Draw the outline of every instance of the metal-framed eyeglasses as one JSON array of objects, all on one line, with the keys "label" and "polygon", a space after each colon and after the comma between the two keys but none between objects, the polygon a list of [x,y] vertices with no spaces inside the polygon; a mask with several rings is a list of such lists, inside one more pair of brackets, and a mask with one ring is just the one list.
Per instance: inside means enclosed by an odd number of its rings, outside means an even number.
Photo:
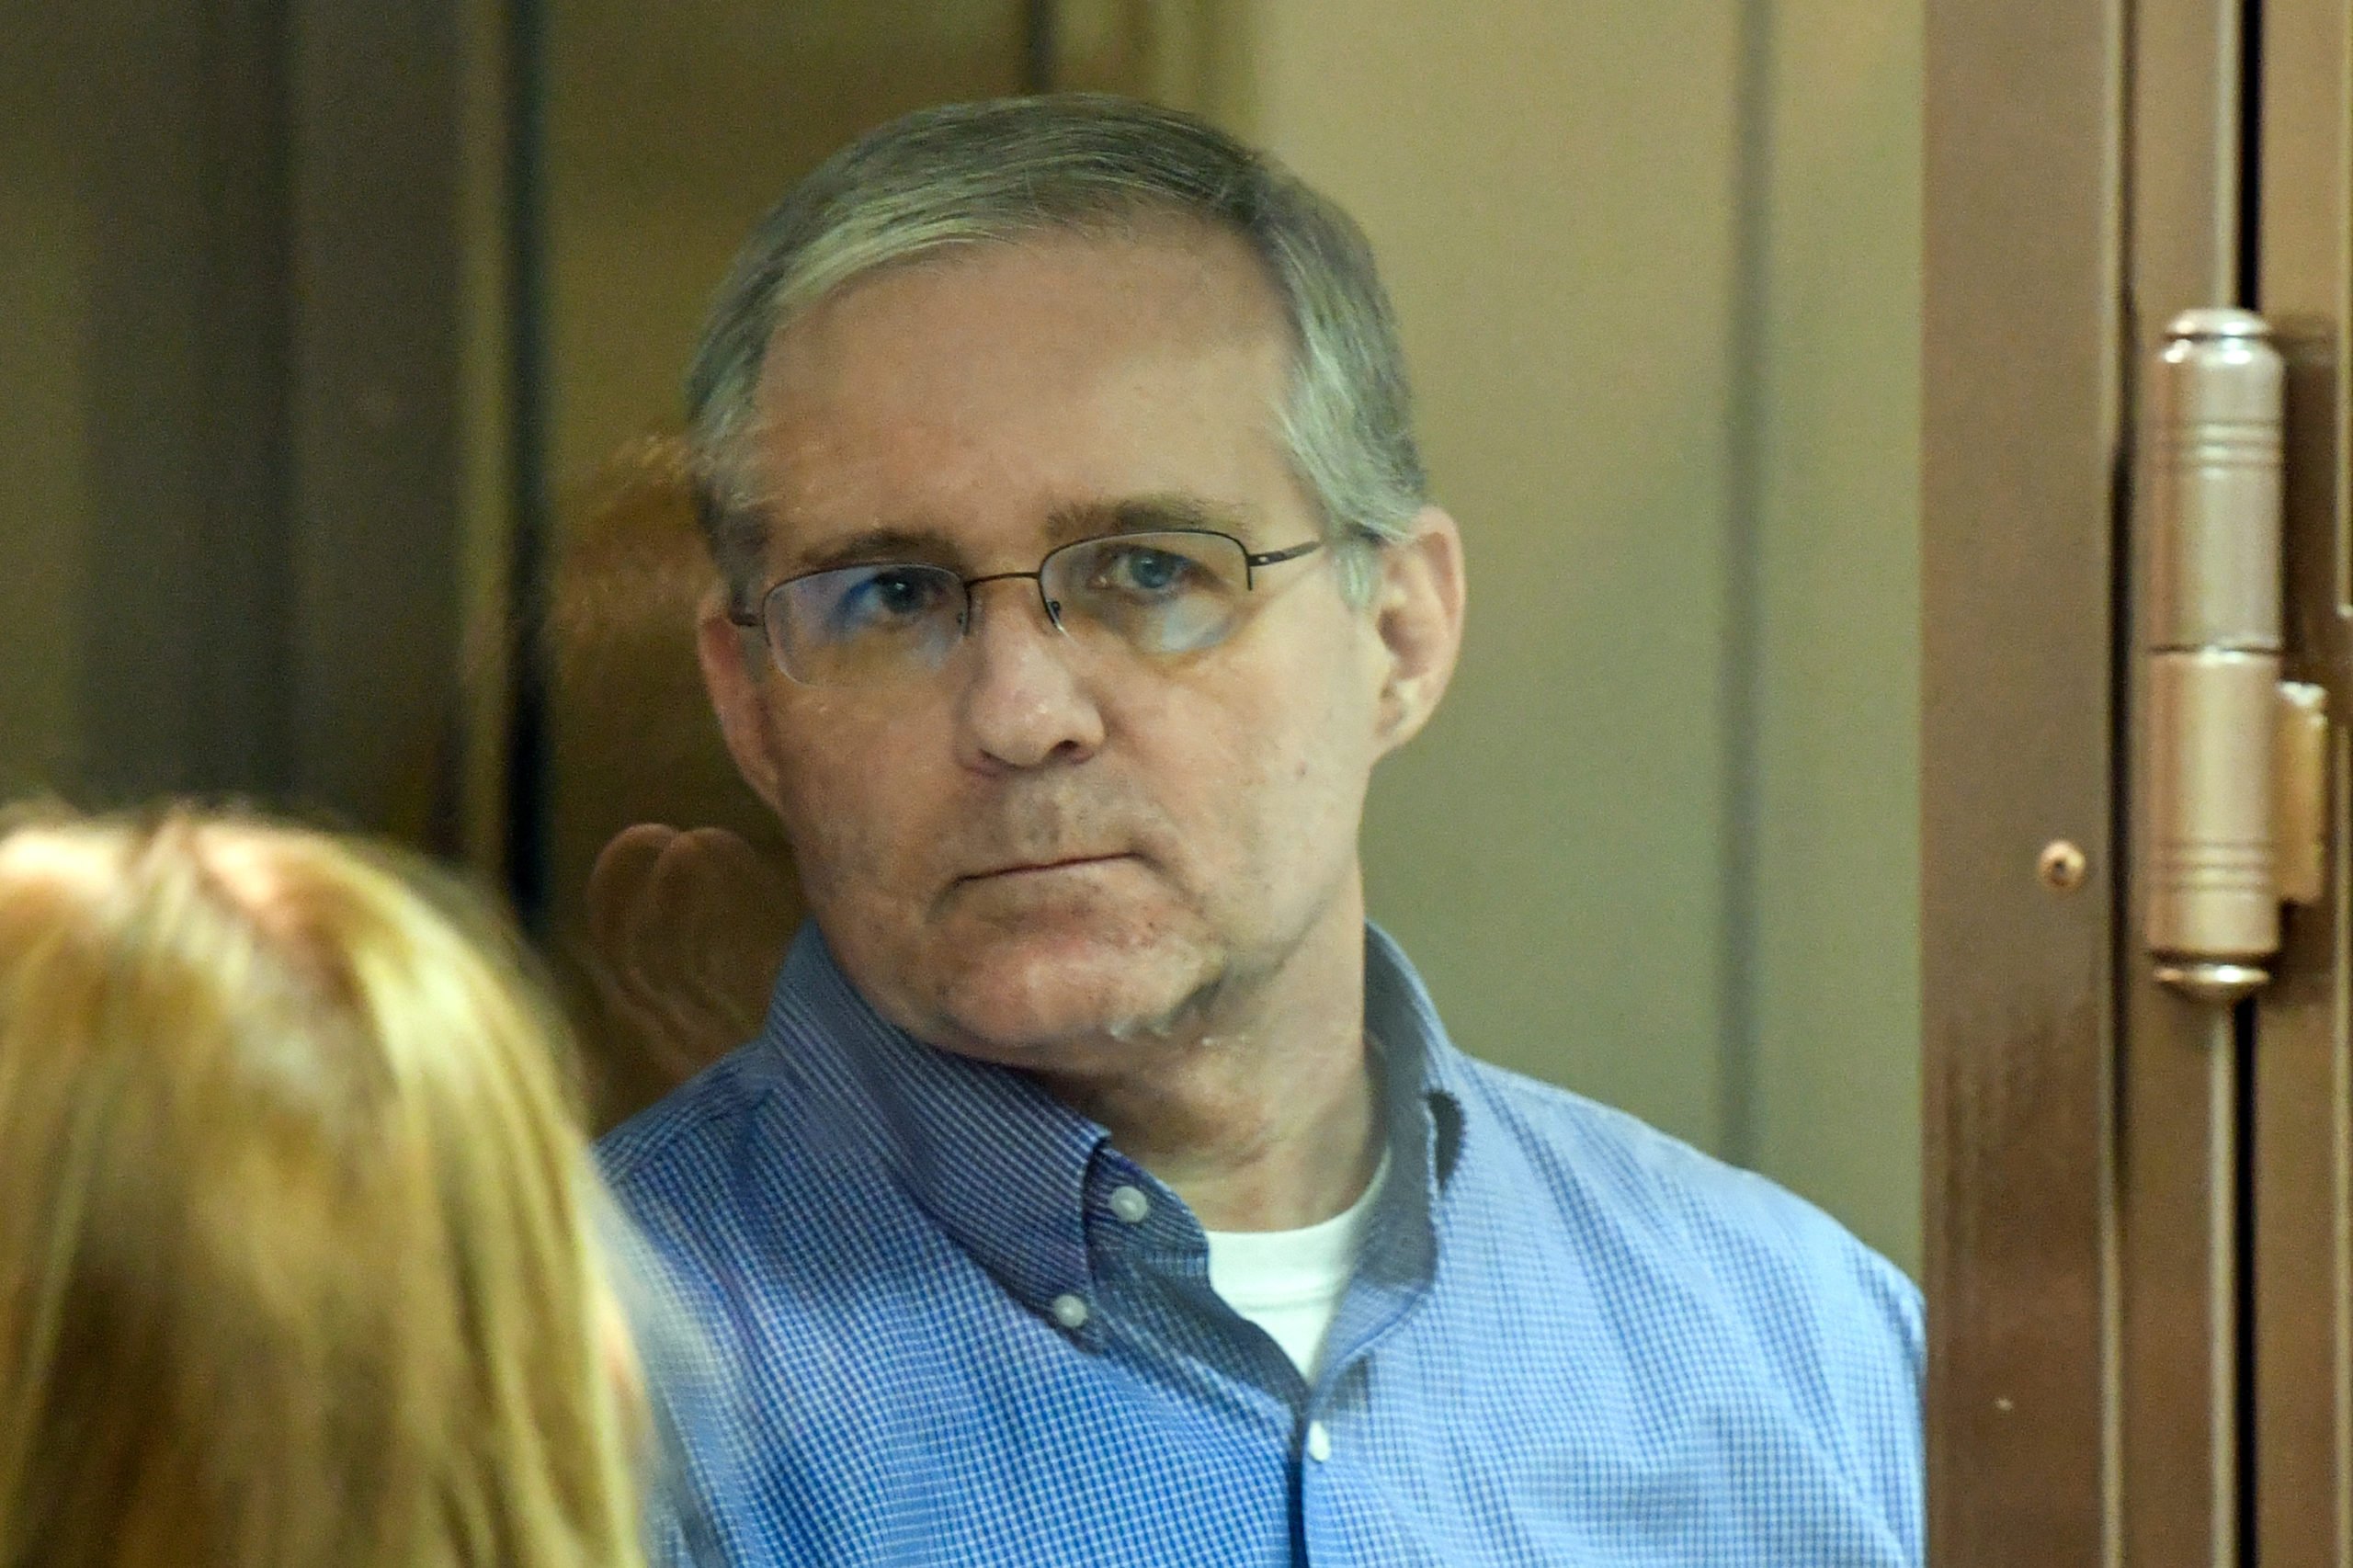
[{"label": "metal-framed eyeglasses", "polygon": [[1050,625],[1064,635],[1101,638],[1149,657],[1176,657],[1211,648],[1229,638],[1245,619],[1247,600],[1260,569],[1303,557],[1324,547],[1321,539],[1275,551],[1253,552],[1239,540],[1219,531],[1187,528],[1111,534],[1075,540],[1050,551],[1032,573],[1000,573],[968,578],[943,565],[914,562],[858,564],[816,571],[780,581],[765,591],[756,610],[731,609],[731,621],[763,632],[776,667],[797,683],[815,687],[878,686],[939,670],[972,628],[974,589],[985,583],[1034,580]]}]

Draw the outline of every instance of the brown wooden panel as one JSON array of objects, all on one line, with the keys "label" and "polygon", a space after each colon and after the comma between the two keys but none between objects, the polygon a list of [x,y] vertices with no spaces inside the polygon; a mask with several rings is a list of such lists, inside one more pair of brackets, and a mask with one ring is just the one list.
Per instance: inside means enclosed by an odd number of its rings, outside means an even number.
[{"label": "brown wooden panel", "polygon": [[2228,1011],[2177,1000],[2147,979],[2148,961],[2135,943],[2128,947],[2118,1149],[2120,1473],[2125,1561],[2154,1565],[2225,1564],[2237,1561],[2238,1498],[2237,1404],[2239,1400],[2236,1187],[2238,1078],[2232,1019]]},{"label": "brown wooden panel", "polygon": [[2268,0],[2263,22],[2256,301],[2273,322],[2289,363],[2286,567],[2290,675],[2329,687],[2336,768],[2331,895],[2324,904],[2292,912],[2276,983],[2262,1003],[2253,1093],[2253,1497],[2259,1559],[2266,1568],[2343,1568],[2353,1562],[2353,1354],[2348,1354],[2348,1287],[2353,1270],[2347,1231],[2348,1190],[2353,1188],[2353,1062],[2347,1062],[2347,780],[2345,720],[2353,705],[2346,631],[2347,395],[2342,369],[2353,185],[2353,84],[2347,84],[2347,13],[2341,0]]},{"label": "brown wooden panel", "polygon": [[[2224,1564],[2237,1560],[2240,1503],[2238,1252],[2239,1060],[2229,1012],[2182,999],[2155,984],[2143,940],[2143,889],[2128,884],[2123,931],[2117,1142],[2119,1448],[2123,1559],[2136,1565]],[[2239,0],[2138,0],[2133,10],[2127,283],[2136,365],[2145,366],[2177,312],[2236,300],[2238,120],[2242,46]],[[2128,606],[2119,644],[2127,653],[2127,733],[2143,704],[2142,634]],[[2135,509],[2131,572],[2144,578],[2147,543]]]},{"label": "brown wooden panel", "polygon": [[286,6],[266,1],[165,8],[112,1],[64,9],[17,8],[11,13],[10,58],[53,77],[40,107],[61,147],[82,149],[72,167],[89,244],[74,369],[85,514],[40,521],[77,534],[94,596],[75,626],[73,768],[44,781],[94,805],[120,805],[168,791],[233,792],[283,802],[292,785],[289,603],[295,592],[283,495],[290,408],[287,389]]},{"label": "brown wooden panel", "polygon": [[[2123,17],[2116,0],[1929,0],[1927,10],[1924,476],[1923,958],[1929,1383],[1929,1559],[1943,1567],[2101,1562],[2111,1548],[2104,1294],[2111,1244],[2107,1175],[2116,869],[2111,850],[2113,480],[2119,404],[2119,204]],[[2086,852],[2090,878],[2073,892],[2052,892],[2035,875],[2042,846],[2063,837]]]}]

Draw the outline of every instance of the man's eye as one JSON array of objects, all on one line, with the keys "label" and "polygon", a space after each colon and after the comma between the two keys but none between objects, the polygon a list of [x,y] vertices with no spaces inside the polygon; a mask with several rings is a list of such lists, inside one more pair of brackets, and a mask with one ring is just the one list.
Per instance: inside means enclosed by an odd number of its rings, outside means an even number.
[{"label": "man's eye", "polygon": [[1109,551],[1098,562],[1094,576],[1095,585],[1109,591],[1150,597],[1166,597],[1181,593],[1194,585],[1200,573],[1197,563],[1175,552],[1145,547],[1136,547]]},{"label": "man's eye", "polygon": [[835,604],[831,620],[836,631],[847,632],[887,629],[923,619],[939,607],[945,596],[945,585],[936,573],[904,568],[880,569],[854,578],[845,585]]}]

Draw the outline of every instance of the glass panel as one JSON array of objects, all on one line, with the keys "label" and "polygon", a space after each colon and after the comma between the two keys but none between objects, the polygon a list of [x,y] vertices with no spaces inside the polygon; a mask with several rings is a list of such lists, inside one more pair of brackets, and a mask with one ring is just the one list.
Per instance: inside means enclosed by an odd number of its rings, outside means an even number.
[{"label": "glass panel", "polygon": [[[1058,85],[1130,91],[1197,110],[1290,162],[1365,226],[1398,305],[1436,495],[1461,522],[1471,586],[1466,657],[1436,722],[1377,775],[1361,837],[1369,910],[1418,966],[1457,1044],[1777,1177],[1906,1267],[1917,1265],[1916,512],[1919,22],[1916,6],[1519,6],[1469,28],[1459,6],[1208,0],[687,0],[653,8],[543,0],[371,10],[276,1],[163,18],[101,3],[12,53],[0,106],[0,430],[16,454],[0,559],[0,793],[241,790],[494,864],[503,808],[546,845],[546,944],[590,1048],[600,1124],[650,1105],[754,1034],[809,897],[772,807],[796,782],[740,701],[736,766],[698,655],[727,677],[726,631],[696,640],[717,582],[688,492],[677,386],[707,302],[757,217],[830,150],[912,107]],[[1318,1332],[1344,1355],[1401,1321],[1377,1292],[1429,1256],[1398,1244],[1305,1336],[1283,1311],[1254,1339],[1167,1316],[1154,1398],[1207,1367],[1249,1419],[1302,1419],[1214,1508],[1162,1507],[1160,1429],[1082,1410],[1031,1421],[1018,1455],[973,1457],[965,1426],[884,1386],[902,1360],[951,1370],[1011,1346],[1075,1377],[1051,1333],[1111,1356],[1145,1320],[1059,1282],[1108,1234],[1201,1241],[1149,1166],[1053,1143],[1051,1097],[990,1074],[985,1138],[927,1124],[894,1175],[1017,1224],[923,1256],[983,1295],[1028,1292],[1029,1317],[903,1346],[823,1344],[745,1425],[763,1454],[891,1440],[840,1507],[905,1504],[954,1556],[971,1542],[944,1487],[980,1473],[982,1501],[1116,1457],[1117,1504],[1074,1518],[1142,1557],[1141,1528],[1263,1541],[1329,1543],[1286,1508],[1389,1538],[1345,1555],[1398,1561],[1456,1514],[1383,1512],[1442,1482],[1491,1505],[1497,1486],[1449,1445],[1495,1435],[1555,1459],[1594,1434],[1518,1423],[1596,1407],[1527,1377],[1528,1274],[1461,1310],[1454,1348],[1407,1366],[1476,1394],[1480,1422],[1368,1432],[1363,1380],[1302,1394]],[[998,933],[1056,899],[1074,946],[1120,913],[1121,879],[1170,870],[1195,846],[1156,819],[1150,749],[1101,801],[942,792],[936,832],[962,845]],[[1402,1237],[1376,1154],[1472,1159],[1443,1109],[1384,1145],[1351,1025],[1344,1039],[1367,1157],[1306,1202],[1320,1221],[1269,1247],[1218,1236],[1216,1289]],[[1250,814],[1257,791],[1332,759],[1238,744],[1191,803],[1253,852],[1209,871],[1270,901],[1346,886],[1347,855],[1306,865]],[[550,517],[528,671],[544,675],[544,766],[524,800],[501,799],[511,669],[502,618],[514,500],[540,472]],[[1262,708],[1216,706],[1174,679],[1137,730],[1199,735],[1315,688],[1313,661],[1269,652],[1257,602],[1220,652],[1260,663]],[[1052,1157],[1120,1174],[1043,1263],[1013,1195]],[[818,1183],[806,1207],[766,1216],[807,1250],[861,1246],[896,1187]],[[862,790],[897,783],[844,722],[834,812],[805,817],[802,838],[855,865]],[[1479,1078],[1531,1117],[1560,1115],[1747,1202],[1759,1190],[1547,1093]],[[1600,1478],[1592,1520],[1644,1529],[1609,1442],[1508,1498],[1535,1511]],[[1485,1203],[1492,1261],[1573,1201],[1529,1159]],[[833,1105],[744,1142],[823,1161],[870,1119]],[[917,1295],[897,1260],[807,1298],[850,1315]],[[1864,1267],[1883,1290],[1823,1341],[1901,1341],[1902,1289]],[[1023,1006],[1029,952],[969,974],[975,1006]],[[1256,591],[1279,603],[1350,559],[1331,551],[1264,570]],[[1770,1383],[1745,1360],[1702,1397],[1659,1396],[1667,1421]],[[520,99],[537,105],[532,189],[505,189]],[[1686,1277],[1665,1245],[1618,1303],[1654,1307]],[[1182,1024],[1182,1010],[1120,1017],[1118,1045],[1146,1052]],[[1592,1257],[1563,1257],[1538,1280],[1543,1302],[1574,1299]],[[1544,1538],[1536,1557],[1636,1559],[1637,1549]],[[1297,543],[1176,497],[1262,551]],[[1431,1470],[1402,1480],[1379,1463],[1420,1443]],[[1907,1387],[1890,1374],[1862,1403],[1902,1414]],[[1077,1073],[1053,1092],[1115,1119]],[[1006,769],[995,751],[956,759],[976,779]],[[1091,978],[1140,985],[1128,954]]]},{"label": "glass panel", "polygon": [[[1495,1059],[1578,1088],[1791,1183],[1904,1262],[1916,1257],[1913,450],[1917,15],[1786,8],[1761,21],[1695,6],[1686,27],[1592,7],[1467,32],[1434,10],[1379,6],[1351,18],[1217,0],[1166,5],[1023,4],[697,4],[654,15],[552,0],[544,25],[543,431],[556,543],[549,641],[551,933],[559,953],[581,953],[597,855],[634,823],[730,826],[789,884],[781,839],[725,758],[684,631],[705,577],[670,452],[680,372],[700,312],[743,233],[794,176],[847,137],[915,104],[1017,89],[1041,40],[1061,83],[1143,90],[1211,113],[1333,190],[1369,228],[1401,307],[1437,491],[1465,524],[1472,588],[1468,658],[1436,728],[1384,771],[1366,824],[1371,905],[1417,955],[1463,1041]],[[325,184],[289,194],[293,136],[338,144],[324,64],[283,60],[260,12],[200,90],[196,37],[97,11],[94,26],[11,56],[62,68],[11,71],[7,176],[8,420],[21,481],[9,500],[0,758],[7,784],[109,799],[173,787],[248,790],[494,857],[499,702],[476,699],[459,749],[428,713],[459,653],[425,589],[394,625],[354,625],[319,590],[340,549],[302,568],[286,540],[313,524],[255,498],[294,494],[362,533],[408,528],[398,517],[354,519],[315,483],[394,449],[411,506],[444,509],[414,482],[427,438],[472,467],[436,493],[465,496],[463,591],[475,616],[497,575],[494,375],[499,283],[474,232],[461,319],[464,429],[405,423],[438,394],[421,384],[385,404],[321,356],[335,335],[289,304],[288,252],[335,233],[348,201]],[[344,699],[394,665],[408,670],[404,739],[368,753],[404,774],[313,800],[381,710]],[[209,143],[239,176],[206,209],[186,150]],[[444,22],[494,81],[496,18]],[[98,136],[84,105],[134,98],[150,112]],[[492,116],[467,122],[472,161],[495,163]],[[612,1092],[615,1112],[667,1082],[668,1068]],[[740,1000],[710,1011],[711,1050],[745,1017]],[[158,222],[117,235],[107,215],[142,203]],[[347,267],[349,309],[361,313],[377,285]],[[420,291],[398,303],[420,324],[441,307]]]}]

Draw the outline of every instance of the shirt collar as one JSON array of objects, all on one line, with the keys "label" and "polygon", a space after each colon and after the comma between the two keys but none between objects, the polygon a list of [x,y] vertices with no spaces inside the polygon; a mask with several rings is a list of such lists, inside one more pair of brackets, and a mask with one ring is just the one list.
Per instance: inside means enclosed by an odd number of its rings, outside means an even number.
[{"label": "shirt collar", "polygon": [[788,955],[772,1000],[762,1043],[779,1057],[779,1068],[808,1082],[837,1125],[875,1147],[917,1204],[1023,1302],[1042,1312],[1062,1294],[1085,1291],[1091,1274],[1080,1214],[1088,1166],[1108,1132],[1063,1106],[1021,1074],[928,1046],[883,1019],[847,979],[813,921],[803,926]]},{"label": "shirt collar", "polygon": [[1419,1144],[1425,1152],[1419,1164],[1434,1203],[1461,1163],[1468,1063],[1449,1038],[1426,985],[1397,943],[1376,925],[1366,922],[1366,1028],[1381,1065],[1395,1154],[1398,1142]]},{"label": "shirt collar", "polygon": [[[1063,1106],[1021,1074],[930,1047],[883,1019],[843,974],[813,921],[794,939],[773,994],[761,1041],[782,1073],[806,1082],[824,1104],[827,1126],[853,1134],[878,1151],[918,1205],[1017,1299],[1042,1314],[1065,1294],[1091,1294],[1092,1271],[1085,1222],[1090,1178],[1149,1180],[1108,1146],[1108,1130]],[[1462,1065],[1420,980],[1392,938],[1369,923],[1366,928],[1366,1028],[1380,1059],[1397,1180],[1389,1198],[1404,1193],[1429,1218],[1461,1156]]]}]

